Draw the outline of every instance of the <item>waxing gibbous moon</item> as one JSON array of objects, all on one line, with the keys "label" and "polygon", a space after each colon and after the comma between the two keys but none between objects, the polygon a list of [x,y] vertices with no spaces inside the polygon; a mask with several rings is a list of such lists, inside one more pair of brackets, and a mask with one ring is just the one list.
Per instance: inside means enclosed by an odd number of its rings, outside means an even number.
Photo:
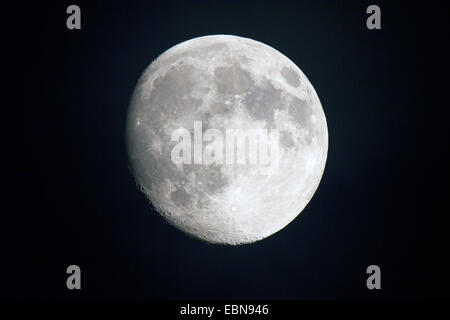
[{"label": "waxing gibbous moon", "polygon": [[[142,74],[135,88],[128,110],[126,130],[126,139],[130,167],[137,184],[155,208],[168,222],[189,235],[208,242],[234,245],[254,242],[269,236],[285,227],[304,209],[316,191],[324,171],[328,147],[328,134],[326,120],[320,101],[311,83],[294,63],[278,51],[260,42],[246,38],[228,35],[214,35],[191,39],[169,49],[159,56]],[[181,140],[173,141],[173,133],[184,128],[194,141],[194,122],[201,123],[201,134],[212,128],[217,133],[223,133],[223,149],[225,150],[226,131],[230,129],[277,131],[278,143],[275,156],[277,166],[263,172],[261,164],[252,163],[247,159],[245,163],[205,162],[177,163],[173,161],[173,150]],[[203,138],[203,148],[214,141]],[[245,141],[245,150],[249,150],[249,141]]]}]

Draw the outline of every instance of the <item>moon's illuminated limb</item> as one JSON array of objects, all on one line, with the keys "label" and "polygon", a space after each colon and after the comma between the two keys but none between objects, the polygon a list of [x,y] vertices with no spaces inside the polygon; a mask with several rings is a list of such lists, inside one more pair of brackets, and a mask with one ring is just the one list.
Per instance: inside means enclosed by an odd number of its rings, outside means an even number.
[{"label": "moon's illuminated limb", "polygon": [[[143,73],[136,87],[129,107],[127,123],[127,145],[131,167],[137,183],[158,211],[173,225],[192,236],[213,243],[238,244],[253,242],[264,238],[282,229],[300,213],[311,199],[320,181],[325,165],[328,146],[328,135],[326,121],[318,96],[307,78],[293,62],[271,47],[250,39],[226,35],[217,35],[192,39],[171,48],[158,57]],[[175,144],[171,139],[171,135],[177,128],[185,128],[193,132],[194,121],[202,121],[203,130],[218,129],[224,132],[228,129],[277,129],[279,134],[278,170],[263,175],[254,165],[204,165],[200,164],[178,165],[171,161],[171,151]]]}]

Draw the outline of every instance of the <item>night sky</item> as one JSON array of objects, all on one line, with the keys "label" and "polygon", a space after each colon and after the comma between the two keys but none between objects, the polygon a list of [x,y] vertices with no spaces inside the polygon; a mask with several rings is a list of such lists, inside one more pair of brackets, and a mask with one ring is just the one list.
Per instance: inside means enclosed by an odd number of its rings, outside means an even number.
[{"label": "night sky", "polygon": [[[109,299],[389,299],[449,297],[448,228],[448,91],[444,47],[448,41],[447,9],[442,2],[413,5],[407,2],[357,1],[296,1],[87,1],[20,4],[15,7],[2,6],[3,62],[6,82],[2,124],[3,199],[1,213],[2,281],[1,298]],[[165,222],[151,207],[129,172],[125,147],[125,119],[131,94],[142,71],[162,52],[187,39],[212,34],[229,34],[251,38],[275,48],[296,63],[313,85],[321,101],[328,122],[329,144],[327,163],[319,188],[302,214],[281,231],[257,243],[235,247],[207,244],[187,236]],[[66,267],[72,264],[80,265],[82,272],[82,291],[69,291],[66,287]],[[81,6],[82,30],[73,31],[66,29],[66,9],[71,3]],[[374,3],[380,5],[382,30],[366,29],[366,7]],[[372,264],[380,265],[382,290],[366,289],[366,267]]]}]

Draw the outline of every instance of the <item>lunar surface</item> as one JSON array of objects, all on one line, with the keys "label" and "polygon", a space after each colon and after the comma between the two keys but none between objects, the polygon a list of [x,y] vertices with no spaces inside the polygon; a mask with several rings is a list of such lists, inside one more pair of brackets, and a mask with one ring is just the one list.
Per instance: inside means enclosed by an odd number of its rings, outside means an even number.
[{"label": "lunar surface", "polygon": [[[189,235],[208,242],[234,245],[254,242],[265,238],[282,229],[300,214],[315,193],[324,171],[328,147],[328,134],[326,120],[320,101],[311,83],[294,63],[278,51],[262,43],[251,39],[227,35],[215,35],[191,39],[171,48],[158,57],[142,74],[133,93],[127,116],[126,137],[130,168],[139,187],[154,207],[168,222]],[[245,137],[245,148],[248,152],[244,162],[228,163],[218,157],[215,162],[195,160],[194,143],[202,143],[201,158],[208,154],[216,156],[223,150],[226,158],[227,133],[228,129],[245,130],[253,129],[267,133],[267,140],[258,136],[258,143],[264,142],[269,146],[266,155],[270,153],[271,163],[250,163],[250,140]],[[181,141],[193,149],[174,153],[192,160],[181,163],[173,161],[174,152]],[[191,142],[176,135],[181,130],[190,135]],[[265,149],[257,149],[260,158]],[[195,130],[194,122],[202,126]],[[231,145],[237,147],[238,138]],[[278,133],[271,137],[270,132]]]}]

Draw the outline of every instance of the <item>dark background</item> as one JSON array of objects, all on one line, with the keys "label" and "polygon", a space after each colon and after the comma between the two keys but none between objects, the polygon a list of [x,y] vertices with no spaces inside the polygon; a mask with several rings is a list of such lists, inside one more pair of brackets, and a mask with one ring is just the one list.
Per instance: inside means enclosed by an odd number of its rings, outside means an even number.
[{"label": "dark background", "polygon": [[[133,1],[111,2],[76,1],[82,11],[82,30],[72,31],[66,28],[66,9],[72,2],[31,2],[2,6],[3,70],[2,169],[1,251],[0,264],[2,268],[0,294],[1,298],[127,299],[389,299],[449,297],[448,228],[448,89],[444,48],[448,41],[447,23],[448,9],[444,2],[373,2],[381,7],[382,29],[371,31],[366,28],[366,9],[373,1],[298,1]],[[314,86],[321,100],[328,121],[329,151],[325,173],[316,194],[301,215],[280,232],[255,244],[232,247],[207,244],[186,236],[165,222],[149,205],[144,195],[138,190],[128,169],[124,137],[127,106],[139,74],[160,54],[174,45],[191,38],[211,34],[231,34],[255,39],[277,49],[299,66]],[[66,267],[72,264],[80,265],[82,272],[82,291],[66,290]],[[381,291],[366,289],[366,267],[372,264],[380,265],[382,272]]]}]

